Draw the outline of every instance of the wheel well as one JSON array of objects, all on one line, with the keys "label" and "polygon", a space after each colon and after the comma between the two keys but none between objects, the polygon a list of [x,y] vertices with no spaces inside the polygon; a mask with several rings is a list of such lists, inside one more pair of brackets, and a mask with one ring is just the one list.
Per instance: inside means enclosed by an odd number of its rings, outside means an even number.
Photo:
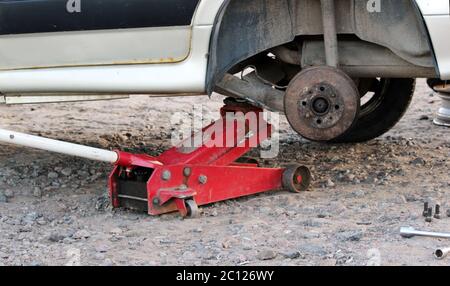
[{"label": "wheel well", "polygon": [[[212,93],[215,85],[228,71],[236,65],[263,53],[267,54],[272,48],[291,43],[297,44],[306,38],[323,38],[320,1],[314,0],[226,0],[217,16],[211,40],[206,84],[208,93]],[[336,17],[338,37],[345,38],[350,35],[364,43],[368,43],[385,48],[400,60],[417,67],[429,69],[434,73],[438,73],[436,64],[427,30],[420,13],[417,9],[414,0],[380,0],[382,9],[379,13],[368,12],[366,1],[352,0],[338,0],[336,4]],[[392,69],[388,75],[392,76]],[[387,61],[385,56],[383,63]]]},{"label": "wheel well", "polygon": [[268,0],[248,0],[244,1],[226,0],[221,9],[217,17],[210,47],[210,57],[208,65],[207,82],[207,87],[208,93],[211,93],[216,82],[231,68],[236,64],[275,46],[284,44],[293,41],[294,35],[292,21],[290,15],[289,0],[274,1]]}]

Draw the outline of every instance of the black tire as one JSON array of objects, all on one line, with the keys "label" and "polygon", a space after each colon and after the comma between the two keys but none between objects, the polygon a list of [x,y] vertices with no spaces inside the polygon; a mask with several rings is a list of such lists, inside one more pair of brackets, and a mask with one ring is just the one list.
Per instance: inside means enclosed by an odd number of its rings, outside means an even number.
[{"label": "black tire", "polygon": [[[406,112],[412,100],[415,89],[415,79],[374,79],[369,90],[373,91],[371,99],[362,104],[359,117],[352,128],[344,134],[331,142],[336,143],[356,143],[368,141],[376,138],[386,133],[397,124]],[[367,91],[360,93],[365,95]]]}]

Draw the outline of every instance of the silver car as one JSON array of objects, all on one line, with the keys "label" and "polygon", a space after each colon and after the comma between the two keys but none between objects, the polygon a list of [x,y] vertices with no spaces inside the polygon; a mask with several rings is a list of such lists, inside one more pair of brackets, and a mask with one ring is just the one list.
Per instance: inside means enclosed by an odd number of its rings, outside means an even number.
[{"label": "silver car", "polygon": [[416,78],[450,80],[450,17],[449,0],[147,0],[0,0],[0,103],[9,104],[116,98],[131,94],[175,95],[220,93],[230,97],[246,100],[257,106],[284,113],[293,127],[300,135],[315,141],[354,142],[369,140],[386,132],[398,122],[408,107],[413,94]]}]

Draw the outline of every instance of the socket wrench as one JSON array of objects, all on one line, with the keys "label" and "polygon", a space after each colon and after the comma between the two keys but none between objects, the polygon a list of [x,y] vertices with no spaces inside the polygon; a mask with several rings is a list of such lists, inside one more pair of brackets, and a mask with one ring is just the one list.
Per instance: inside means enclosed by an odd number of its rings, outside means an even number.
[{"label": "socket wrench", "polygon": [[402,237],[407,238],[411,238],[417,236],[429,237],[440,238],[450,238],[450,233],[431,232],[423,231],[418,231],[411,227],[403,227],[400,229],[400,233]]}]

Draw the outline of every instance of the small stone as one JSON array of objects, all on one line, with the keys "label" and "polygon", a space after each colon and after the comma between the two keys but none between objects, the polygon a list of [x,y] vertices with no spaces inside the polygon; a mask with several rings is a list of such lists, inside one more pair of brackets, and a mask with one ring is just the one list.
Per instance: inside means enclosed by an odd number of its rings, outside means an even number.
[{"label": "small stone", "polygon": [[8,189],[4,191],[4,195],[9,199],[14,197],[14,192],[11,190]]},{"label": "small stone", "polygon": [[196,256],[195,253],[194,253],[190,251],[187,251],[183,253],[182,256],[183,259],[189,261],[196,260]]},{"label": "small stone", "polygon": [[301,253],[298,251],[289,251],[287,252],[281,253],[283,257],[284,257],[288,259],[297,259],[301,257]]},{"label": "small stone", "polygon": [[95,251],[101,253],[106,253],[109,249],[109,247],[108,246],[104,244],[99,244],[101,245],[97,245],[95,248]]},{"label": "small stone", "polygon": [[0,258],[5,259],[9,258],[9,255],[3,252],[0,252]]},{"label": "small stone", "polygon": [[78,231],[73,234],[73,238],[76,239],[86,239],[92,236],[91,235],[87,230],[80,230]]},{"label": "small stone", "polygon": [[227,238],[222,241],[222,248],[227,249],[231,248],[233,244],[237,242],[234,238]]},{"label": "small stone", "polygon": [[346,241],[357,242],[361,240],[363,236],[363,232],[359,230],[355,231],[347,231],[341,232],[337,234],[337,238],[342,241]]},{"label": "small stone", "polygon": [[425,121],[430,119],[429,116],[425,115],[421,115],[423,116],[420,116],[419,120],[421,121]]},{"label": "small stone", "polygon": [[51,179],[55,179],[59,177],[58,173],[54,172],[49,172],[48,174],[48,178]]},{"label": "small stone", "polygon": [[65,235],[58,233],[52,233],[48,238],[49,241],[54,242],[59,242],[65,239],[66,237]]},{"label": "small stone", "polygon": [[264,251],[260,251],[257,255],[256,258],[260,260],[272,260],[276,258],[277,257],[277,253],[275,251],[271,250],[262,250]]},{"label": "small stone", "polygon": [[417,158],[416,158],[409,163],[412,165],[418,166],[422,166],[426,165],[426,163],[424,159],[419,157]]},{"label": "small stone", "polygon": [[101,264],[101,266],[113,266],[114,264],[112,260],[107,258],[107,259],[104,260]]},{"label": "small stone", "polygon": [[4,192],[0,190],[0,203],[6,203],[8,202],[8,198],[5,196]]},{"label": "small stone", "polygon": [[39,187],[35,187],[33,191],[33,196],[38,198],[42,197],[42,191]]},{"label": "small stone", "polygon": [[117,227],[118,228],[114,228],[109,231],[109,233],[115,235],[119,235],[123,234],[123,230]]},{"label": "small stone", "polygon": [[22,222],[25,224],[32,224],[41,216],[37,213],[35,212],[31,212],[29,213],[22,218]]},{"label": "small stone", "polygon": [[47,222],[45,218],[43,217],[41,217],[36,220],[36,221],[38,225],[43,225],[47,224]]},{"label": "small stone", "polygon": [[61,170],[61,174],[62,174],[67,177],[71,175],[72,173],[72,169],[70,168],[65,168]]}]

